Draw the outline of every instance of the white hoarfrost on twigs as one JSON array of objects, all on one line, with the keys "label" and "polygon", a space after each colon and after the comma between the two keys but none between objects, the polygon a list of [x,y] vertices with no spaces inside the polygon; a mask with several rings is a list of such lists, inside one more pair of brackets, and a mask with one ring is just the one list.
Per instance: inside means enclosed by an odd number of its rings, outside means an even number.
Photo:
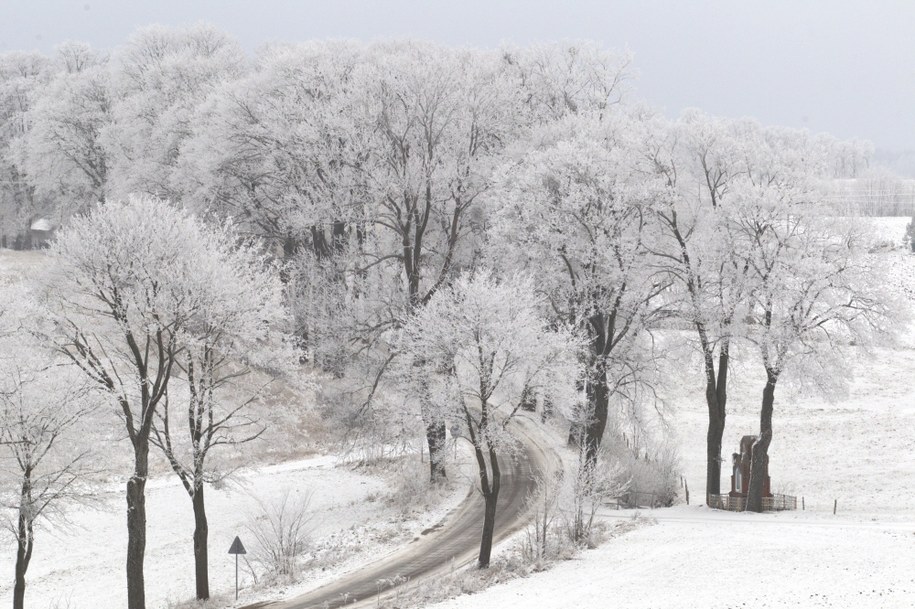
[{"label": "white hoarfrost on twigs", "polygon": [[[511,444],[505,431],[512,416],[516,415],[522,406],[522,394],[526,391],[535,393],[570,411],[580,398],[575,384],[580,374],[576,356],[581,341],[568,329],[551,326],[541,312],[544,301],[537,295],[532,278],[520,276],[501,281],[485,270],[463,275],[452,285],[437,292],[415,316],[407,318],[399,345],[407,357],[398,373],[414,387],[423,387],[431,404],[446,421],[461,428],[465,434],[480,432],[481,440],[506,449]],[[488,415],[484,422],[478,418],[479,408],[486,406]]]}]

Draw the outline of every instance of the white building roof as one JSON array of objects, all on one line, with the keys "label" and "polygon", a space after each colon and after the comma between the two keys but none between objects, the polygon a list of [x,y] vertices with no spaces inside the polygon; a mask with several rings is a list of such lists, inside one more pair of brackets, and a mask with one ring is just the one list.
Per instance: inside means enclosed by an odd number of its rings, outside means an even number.
[{"label": "white building roof", "polygon": [[34,231],[51,231],[54,227],[50,220],[46,218],[38,218],[31,224],[30,229]]}]

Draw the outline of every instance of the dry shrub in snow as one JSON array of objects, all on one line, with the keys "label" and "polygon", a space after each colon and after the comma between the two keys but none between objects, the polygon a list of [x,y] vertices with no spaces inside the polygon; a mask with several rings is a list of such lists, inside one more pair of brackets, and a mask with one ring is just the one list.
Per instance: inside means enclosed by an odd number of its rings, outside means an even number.
[{"label": "dry shrub in snow", "polygon": [[602,459],[593,465],[586,464],[575,468],[573,473],[557,473],[553,478],[539,479],[536,491],[528,498],[528,506],[531,511],[532,521],[528,527],[520,548],[520,555],[523,561],[537,570],[542,570],[548,563],[558,559],[569,559],[582,547],[594,548],[600,541],[596,512],[600,506],[623,495],[629,487],[630,479],[626,470],[618,464]]},{"label": "dry shrub in snow", "polygon": [[408,452],[408,447],[401,450],[390,446],[388,450],[390,456],[363,462],[361,470],[370,474],[380,476],[385,480],[388,491],[381,496],[370,496],[371,500],[380,499],[406,519],[412,514],[422,513],[439,503],[444,495],[450,492],[454,487],[452,483],[464,485],[466,480],[459,476],[457,467],[449,477],[432,483],[428,474],[428,454],[422,460],[416,452]]},{"label": "dry shrub in snow", "polygon": [[629,480],[628,487],[618,495],[607,499],[619,499],[620,504],[627,507],[669,507],[673,505],[680,491],[681,468],[676,444],[662,418],[649,425],[644,424],[643,417],[639,417],[637,421],[613,419],[603,444],[599,461],[619,470],[622,477]]},{"label": "dry shrub in snow", "polygon": [[[370,398],[366,397],[368,389],[360,385],[354,386],[350,379],[339,380],[324,374],[318,384],[317,411],[327,431],[327,443],[335,453],[342,455],[347,462],[362,465],[381,464],[415,451],[415,420],[403,415],[400,398],[391,396],[381,390]],[[374,378],[375,373],[368,373]]]},{"label": "dry shrub in snow", "polygon": [[390,462],[389,476],[391,492],[386,498],[386,502],[403,514],[425,507],[430,501],[430,493],[435,486],[430,482],[428,474],[428,465],[417,460],[416,455],[410,455]]},{"label": "dry shrub in snow", "polygon": [[566,481],[565,490],[566,502],[571,508],[566,514],[564,525],[568,539],[574,543],[594,548],[598,541],[594,536],[596,511],[602,505],[626,492],[631,483],[631,472],[617,463],[605,458],[590,462],[582,455],[582,462],[576,470],[575,476]]},{"label": "dry shrub in snow", "polygon": [[563,481],[563,476],[559,474],[551,478],[540,478],[535,491],[528,496],[527,503],[531,513],[531,521],[526,530],[521,546],[520,552],[524,561],[532,566],[536,572],[541,570],[552,560],[574,550],[574,546],[570,544],[562,531],[560,515],[560,498]]},{"label": "dry shrub in snow", "polygon": [[[531,562],[527,540],[522,540],[521,544],[514,544],[495,557],[488,569],[475,569],[471,567],[452,567],[451,571],[439,577],[425,579],[414,585],[402,578],[384,579],[376,581],[379,595],[373,603],[377,609],[410,609],[424,607],[463,595],[479,593],[495,584],[503,583],[547,569],[555,560],[572,558],[580,548],[569,546],[569,552],[555,559],[536,562]],[[635,513],[632,518],[618,521],[603,528],[603,539],[610,539],[618,537],[644,526],[656,524],[657,520]],[[560,477],[547,481],[552,490],[558,490],[563,485]],[[542,500],[543,496],[536,496],[535,500]]]},{"label": "dry shrub in snow", "polygon": [[638,507],[642,506],[657,507],[671,507],[678,496],[680,484],[680,477],[679,458],[675,449],[668,446],[659,450],[654,456],[648,455],[639,456],[629,453],[621,463],[621,467],[630,474],[631,480],[628,492],[621,496],[621,502],[628,507]]},{"label": "dry shrub in snow", "polygon": [[270,581],[294,581],[298,574],[298,558],[304,554],[310,544],[311,516],[309,509],[312,492],[307,491],[293,495],[287,490],[280,497],[268,502],[257,500],[257,511],[251,514],[246,528],[256,540],[249,556],[254,565],[251,570],[256,582],[260,579],[257,575]]}]

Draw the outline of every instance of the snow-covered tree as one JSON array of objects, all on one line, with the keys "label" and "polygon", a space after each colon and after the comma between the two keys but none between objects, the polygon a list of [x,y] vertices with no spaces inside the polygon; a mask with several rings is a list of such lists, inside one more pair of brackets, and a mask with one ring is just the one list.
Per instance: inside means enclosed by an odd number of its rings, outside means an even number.
[{"label": "snow-covered tree", "polygon": [[403,354],[401,374],[417,392],[423,393],[420,399],[439,419],[459,428],[472,444],[478,467],[480,490],[485,502],[483,529],[478,564],[484,568],[489,566],[501,477],[500,460],[515,447],[512,421],[520,414],[526,391],[535,391],[563,409],[571,410],[576,400],[577,356],[578,340],[566,330],[554,329],[542,313],[543,303],[535,293],[532,280],[518,277],[499,282],[485,269],[472,274],[464,274],[451,285],[440,290],[405,323],[399,347]]},{"label": "snow-covered tree", "polygon": [[746,244],[756,244],[749,252],[749,262],[756,280],[753,291],[749,338],[759,351],[766,378],[761,405],[759,435],[753,446],[747,510],[762,511],[765,466],[773,433],[772,423],[777,382],[788,375],[819,389],[842,383],[850,371],[845,352],[851,344],[861,348],[873,343],[874,336],[890,337],[898,319],[887,294],[882,292],[881,274],[866,250],[866,240],[858,227],[820,216],[810,204],[813,194],[796,185],[774,182],[745,186],[740,194],[742,205],[734,220]]},{"label": "snow-covered tree", "polygon": [[27,333],[21,331],[0,340],[4,355],[0,359],[0,507],[4,527],[11,532],[16,542],[15,576],[13,590],[13,609],[23,609],[26,587],[26,577],[35,545],[35,527],[42,520],[55,520],[63,515],[68,504],[85,496],[86,490],[88,444],[84,442],[85,434],[80,425],[94,406],[91,390],[85,380],[62,368],[60,358],[36,348],[34,339]]},{"label": "snow-covered tree", "polygon": [[[181,178],[209,212],[234,218],[282,247],[286,258],[297,258],[298,274],[308,277],[303,290],[291,291],[309,298],[296,308],[302,335],[315,357],[341,375],[342,349],[355,349],[364,368],[383,369],[392,354],[384,338],[405,309],[416,309],[464,267],[474,263],[484,219],[478,200],[490,187],[492,170],[527,125],[572,113],[605,109],[617,102],[626,61],[589,45],[568,45],[509,55],[451,50],[419,43],[388,43],[365,47],[349,43],[321,43],[298,46],[277,46],[261,54],[254,75],[223,87],[201,107],[195,135],[181,148]],[[445,428],[437,421],[428,421],[432,477],[443,474],[440,450]],[[564,109],[544,110],[561,102]]]},{"label": "snow-covered tree", "polygon": [[169,385],[182,357],[184,336],[210,299],[207,295],[214,282],[213,268],[220,268],[220,253],[229,247],[226,233],[208,229],[191,215],[155,198],[136,197],[124,202],[110,202],[96,207],[89,215],[76,217],[68,228],[60,233],[49,254],[53,262],[41,281],[41,296],[55,330],[48,338],[55,341],[60,351],[115,402],[132,447],[133,471],[126,485],[128,537],[127,560],[128,607],[142,609],[146,605],[143,572],[146,536],[145,486],[147,481],[150,438],[158,409],[168,393]]},{"label": "snow-covered tree", "polygon": [[106,137],[111,125],[111,97],[108,67],[104,60],[74,72],[59,72],[42,91],[27,115],[31,125],[25,143],[25,166],[30,182],[39,194],[50,199],[60,211],[63,217],[86,210],[108,196],[109,186],[110,154],[106,144]]},{"label": "snow-covered tree", "polygon": [[507,47],[502,49],[502,60],[508,71],[518,79],[517,94],[527,114],[527,120],[534,124],[551,122],[570,115],[583,114],[605,114],[612,106],[620,103],[626,92],[631,56],[610,51],[590,42],[568,42],[524,47]]},{"label": "snow-covered tree", "polygon": [[672,124],[657,122],[649,134],[646,147],[655,172],[668,181],[675,196],[657,212],[663,232],[656,249],[660,268],[674,279],[679,296],[669,304],[671,312],[694,329],[703,372],[708,413],[706,491],[708,495],[720,493],[721,445],[726,423],[729,373],[733,349],[746,334],[745,322],[757,276],[752,271],[750,260],[759,243],[746,240],[734,222],[746,202],[741,197],[758,185],[795,185],[808,189],[829,172],[829,156],[835,140],[811,136],[804,131],[763,127],[754,121],[716,118],[691,109]]},{"label": "snow-covered tree", "polygon": [[323,258],[340,245],[348,224],[363,220],[361,190],[351,174],[361,163],[363,137],[356,120],[361,109],[355,104],[353,74],[361,58],[362,48],[350,43],[319,43],[269,48],[260,55],[254,72],[245,78],[223,84],[199,109],[192,137],[182,145],[178,172],[183,190],[205,207],[200,210],[219,217],[233,216],[246,230],[283,247],[287,258],[301,245]]},{"label": "snow-covered tree", "polygon": [[[353,43],[318,43],[270,48],[260,54],[255,72],[242,80],[224,85],[200,108],[195,133],[182,147],[179,168],[183,189],[199,202],[199,211],[220,218],[231,216],[241,229],[265,239],[287,261],[283,276],[296,322],[296,330],[314,363],[340,376],[349,362],[355,362],[378,333],[365,330],[376,325],[377,306],[364,306],[370,293],[372,303],[392,300],[382,296],[386,284],[367,271],[375,266],[367,242],[373,238],[367,228],[367,198],[360,169],[365,160],[365,142],[369,129],[353,77],[365,49]],[[360,338],[371,333],[369,342]]]},{"label": "snow-covered tree", "polygon": [[178,200],[182,193],[173,175],[182,143],[192,134],[196,109],[217,86],[240,77],[246,69],[246,59],[237,42],[221,31],[205,24],[187,28],[172,28],[153,26],[138,31],[112,58],[112,120],[116,126],[109,135],[111,186],[113,197],[123,197],[129,193],[140,192]]},{"label": "snow-covered tree", "polygon": [[[260,388],[242,382],[255,370],[265,370],[272,376],[291,372],[299,356],[284,333],[290,326],[278,269],[255,243],[233,245],[239,240],[233,227],[226,226],[217,241],[216,255],[204,261],[210,267],[200,270],[211,277],[211,285],[204,290],[199,308],[188,321],[181,336],[182,351],[177,361],[176,377],[183,377],[186,391],[171,387],[158,411],[151,441],[162,450],[192,501],[195,525],[193,540],[194,546],[197,599],[209,599],[208,562],[208,526],[204,494],[205,484],[218,482],[229,473],[213,462],[212,452],[220,446],[237,447],[258,438],[264,430],[252,406],[260,395]],[[187,433],[175,429],[185,425]]]},{"label": "snow-covered tree", "polygon": [[708,412],[706,494],[720,493],[721,447],[726,421],[728,377],[732,343],[743,334],[741,328],[749,300],[749,271],[746,259],[735,245],[733,236],[728,231],[731,209],[729,196],[735,181],[746,179],[751,169],[745,161],[762,153],[754,139],[759,131],[755,123],[711,118],[696,112],[687,112],[674,124],[657,124],[651,135],[650,156],[655,171],[670,183],[674,195],[657,213],[663,231],[656,247],[659,257],[659,267],[673,278],[679,295],[670,305],[671,311],[695,329],[705,382],[705,395]]},{"label": "snow-covered tree", "polygon": [[89,45],[85,43],[74,41],[67,41],[55,48],[54,63],[55,71],[70,74],[78,73],[93,66],[106,61],[106,55],[94,49]]},{"label": "snow-covered tree", "polygon": [[509,267],[519,267],[538,277],[538,290],[547,297],[554,316],[563,322],[576,325],[589,337],[584,361],[588,403],[575,422],[578,439],[587,457],[582,461],[593,464],[605,431],[611,395],[623,393],[639,379],[644,353],[639,344],[640,335],[657,309],[658,298],[670,281],[656,273],[652,247],[658,235],[653,212],[669,197],[667,185],[645,166],[638,142],[641,124],[622,114],[600,120],[594,117],[572,117],[545,130],[541,146],[505,169],[500,187],[490,199],[495,212],[490,240],[493,259]]},{"label": "snow-covered tree", "polygon": [[[392,262],[391,273],[403,281],[404,299],[393,311],[396,316],[401,306],[413,311],[425,304],[434,293],[454,277],[462,247],[467,243],[471,210],[481,193],[489,189],[491,173],[513,131],[514,113],[510,83],[493,58],[412,43],[372,48],[373,71],[366,76],[364,95],[368,104],[368,118],[375,126],[365,169],[373,207],[371,215],[379,249],[375,258]],[[426,421],[432,479],[444,475],[443,455],[445,431],[443,422],[431,419]]]},{"label": "snow-covered tree", "polygon": [[0,54],[0,234],[3,238],[27,232],[29,222],[34,214],[42,210],[42,199],[36,195],[34,188],[27,178],[22,151],[22,141],[29,129],[28,111],[49,77],[49,59],[36,53],[13,52]]}]

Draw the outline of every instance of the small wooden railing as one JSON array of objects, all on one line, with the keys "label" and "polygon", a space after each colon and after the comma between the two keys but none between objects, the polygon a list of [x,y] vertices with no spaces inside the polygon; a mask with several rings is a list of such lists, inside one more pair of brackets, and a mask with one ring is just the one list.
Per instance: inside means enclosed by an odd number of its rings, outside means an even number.
[{"label": "small wooden railing", "polygon": [[746,504],[746,498],[741,496],[731,496],[727,494],[717,495],[713,494],[709,496],[709,507],[716,509],[739,512],[744,511]]},{"label": "small wooden railing", "polygon": [[770,497],[763,497],[762,501],[763,511],[774,511],[797,510],[797,497],[788,495],[778,494],[774,494]]},{"label": "small wooden railing", "polygon": [[[740,496],[731,496],[727,494],[709,496],[709,507],[717,509],[739,512],[746,510],[746,497]],[[779,494],[775,494],[771,496],[762,498],[762,507],[763,511],[772,511],[797,510],[797,498],[794,496]]]}]

